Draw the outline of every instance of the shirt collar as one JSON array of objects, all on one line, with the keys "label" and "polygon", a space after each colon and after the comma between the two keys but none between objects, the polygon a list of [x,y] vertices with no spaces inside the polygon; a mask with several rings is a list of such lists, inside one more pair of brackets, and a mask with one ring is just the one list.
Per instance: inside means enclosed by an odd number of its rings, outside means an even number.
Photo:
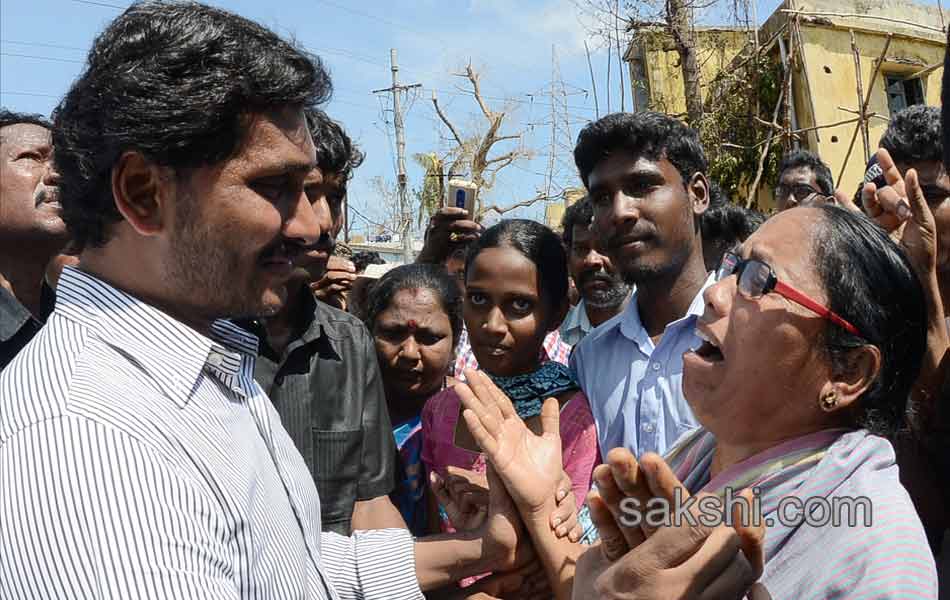
[{"label": "shirt collar", "polygon": [[[637,343],[645,342],[647,335],[640,318],[638,306],[638,288],[633,293],[620,321],[620,331],[627,338]],[[710,273],[699,291],[693,299],[685,315],[667,325],[665,331],[678,327],[688,320],[694,320],[704,312],[705,306],[704,291],[715,282],[715,274]]]},{"label": "shirt collar", "polygon": [[582,298],[569,312],[561,328],[564,333],[568,334],[578,329],[582,334],[586,334],[592,329],[586,309],[585,301]]},{"label": "shirt collar", "polygon": [[[315,298],[307,285],[300,291],[303,296],[299,310],[306,321],[305,327],[299,337],[295,337],[286,347],[285,352],[287,356],[297,348],[319,340],[328,349],[336,352],[326,332],[329,314],[329,307]],[[237,322],[241,328],[257,337],[259,341],[258,349],[261,354],[279,363],[280,358],[270,347],[267,341],[267,331],[264,322],[259,319],[251,319]]]},{"label": "shirt collar", "polygon": [[211,337],[205,336],[156,308],[90,274],[71,267],[65,267],[57,288],[56,312],[88,327],[106,343],[124,353],[150,376],[181,407],[186,406],[202,371],[207,370],[235,391],[244,395],[235,383],[240,378],[249,360],[251,373],[257,350],[257,338],[228,320],[217,320],[211,324]]},{"label": "shirt collar", "polygon": [[32,314],[21,304],[13,294],[4,287],[0,286],[0,342],[6,342],[19,332],[25,324],[33,318]]}]

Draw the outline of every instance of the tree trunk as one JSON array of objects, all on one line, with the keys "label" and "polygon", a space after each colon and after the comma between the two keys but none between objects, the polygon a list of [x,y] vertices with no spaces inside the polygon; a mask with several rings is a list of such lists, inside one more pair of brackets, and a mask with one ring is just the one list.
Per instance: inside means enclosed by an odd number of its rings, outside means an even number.
[{"label": "tree trunk", "polygon": [[697,53],[697,46],[693,22],[692,8],[688,5],[687,0],[667,0],[667,14],[668,24],[679,55],[683,77],[688,122],[694,127],[698,126],[703,113],[703,102],[701,86],[701,73]]}]

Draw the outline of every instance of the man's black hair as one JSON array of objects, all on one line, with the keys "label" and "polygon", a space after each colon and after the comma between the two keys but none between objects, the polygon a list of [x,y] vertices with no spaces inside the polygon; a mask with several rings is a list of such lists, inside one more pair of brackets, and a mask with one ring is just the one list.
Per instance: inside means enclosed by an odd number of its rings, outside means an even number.
[{"label": "man's black hair", "polygon": [[589,176],[597,164],[614,152],[620,150],[628,151],[635,156],[642,156],[654,161],[666,158],[679,171],[685,187],[696,173],[706,174],[707,160],[697,132],[673,117],[655,112],[645,111],[636,113],[613,113],[589,124],[580,132],[574,152],[575,162],[585,187],[589,187]]},{"label": "man's black hair", "polygon": [[56,109],[53,137],[56,164],[61,175],[61,199],[64,219],[77,247],[104,245],[109,238],[109,226],[121,220],[111,192],[111,170],[124,152],[138,152],[156,164],[178,170],[214,164],[234,155],[243,141],[248,115],[291,106],[311,106],[328,100],[331,92],[330,78],[319,60],[258,24],[226,11],[193,2],[172,3],[148,1],[133,4],[97,37],[87,57],[87,66]]},{"label": "man's black hair", "polygon": [[834,195],[834,188],[833,177],[830,169],[826,163],[816,154],[807,150],[800,149],[785,154],[779,164],[778,171],[778,178],[780,180],[784,172],[791,169],[802,168],[808,168],[814,173],[817,184],[822,194],[829,196]]},{"label": "man's black hair", "polygon": [[353,254],[351,258],[357,273],[363,273],[367,267],[372,264],[374,265],[385,264],[385,260],[381,257],[379,253],[375,251],[361,251]]},{"label": "man's black hair", "polygon": [[40,126],[50,130],[52,129],[52,123],[45,117],[38,114],[14,112],[4,108],[0,108],[0,129],[11,125],[22,124],[30,124]]},{"label": "man's black hair", "polygon": [[899,163],[910,163],[926,161],[943,161],[943,153],[941,115],[940,108],[918,105],[914,105],[906,108],[893,115],[879,145],[887,150],[893,160]]},{"label": "man's black hair", "polygon": [[[760,212],[742,207],[727,201],[723,200],[708,209],[700,218],[700,223],[704,248],[704,260],[707,270],[712,270],[717,267],[723,254],[743,242],[765,222],[765,216]],[[705,256],[708,251],[711,256]]]},{"label": "man's black hair", "polygon": [[315,108],[309,108],[305,112],[309,129],[315,145],[317,165],[324,174],[339,175],[344,183],[350,179],[354,170],[362,164],[365,155],[351,139],[340,124],[333,120],[322,110]]},{"label": "man's black hair", "polygon": [[569,254],[573,243],[573,230],[575,226],[589,227],[592,222],[593,216],[593,208],[589,201],[589,199],[585,196],[567,208],[562,218],[561,224],[562,228],[562,238]]},{"label": "man's black hair", "polygon": [[943,161],[946,169],[950,171],[950,30],[948,30],[945,46],[945,53],[943,69],[941,94],[942,116],[942,139]]},{"label": "man's black hair", "polygon": [[729,198],[719,184],[714,181],[710,181],[708,190],[709,196],[709,204],[706,212],[721,207],[729,203]]}]

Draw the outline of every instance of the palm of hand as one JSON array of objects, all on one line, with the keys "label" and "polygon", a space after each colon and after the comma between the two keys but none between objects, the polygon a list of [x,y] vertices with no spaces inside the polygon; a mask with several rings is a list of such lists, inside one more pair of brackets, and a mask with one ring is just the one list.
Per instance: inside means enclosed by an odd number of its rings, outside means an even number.
[{"label": "palm of hand", "polygon": [[528,509],[539,508],[554,498],[554,491],[562,472],[560,439],[556,434],[546,433],[539,435],[533,433],[518,416],[509,416],[504,419],[497,439],[497,447],[490,458],[496,469],[516,503]]},{"label": "palm of hand", "polygon": [[922,221],[914,219],[903,224],[896,232],[895,241],[904,249],[915,265],[927,272],[936,267],[936,237],[935,224],[932,216]]}]

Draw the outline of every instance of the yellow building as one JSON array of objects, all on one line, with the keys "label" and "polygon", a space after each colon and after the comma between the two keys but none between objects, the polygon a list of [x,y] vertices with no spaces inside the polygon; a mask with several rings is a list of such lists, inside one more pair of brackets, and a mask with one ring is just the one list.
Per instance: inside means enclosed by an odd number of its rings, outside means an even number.
[{"label": "yellow building", "polygon": [[587,191],[582,188],[569,188],[563,191],[563,201],[557,201],[546,204],[544,222],[546,226],[556,231],[560,231],[562,219],[567,208],[585,196]]},{"label": "yellow building", "polygon": [[[860,132],[848,157],[848,153],[857,123],[841,123],[855,119],[860,105],[857,89],[858,76],[852,37],[860,60],[860,78],[866,97],[872,77],[877,71],[869,97],[869,147],[872,154],[885,130],[890,115],[911,103],[939,106],[946,23],[950,21],[950,12],[902,0],[787,0],[758,30],[758,43],[770,46],[775,59],[784,64],[791,51],[798,50],[791,85],[790,129],[800,132],[800,145],[822,156],[843,190],[853,192],[862,180],[867,158]],[[638,108],[648,108],[674,114],[686,112],[679,56],[663,34],[643,35],[642,31],[637,34],[626,55]],[[750,41],[750,31],[724,28],[697,29],[704,95],[709,85],[724,68],[728,70]],[[890,34],[891,40],[879,69],[877,64]]]}]

